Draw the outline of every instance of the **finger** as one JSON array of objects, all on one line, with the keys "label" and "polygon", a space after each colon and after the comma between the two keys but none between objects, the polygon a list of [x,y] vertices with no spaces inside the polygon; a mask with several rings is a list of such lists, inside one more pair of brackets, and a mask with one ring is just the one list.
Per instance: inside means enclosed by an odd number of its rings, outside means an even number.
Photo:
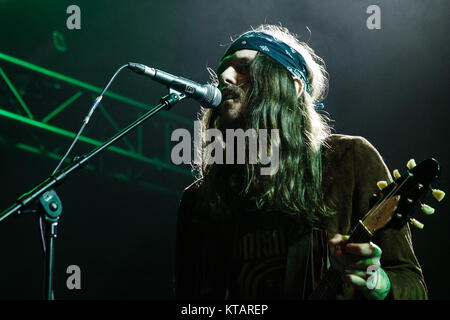
[{"label": "finger", "polygon": [[337,259],[338,260],[340,260],[343,253],[342,247],[349,238],[349,236],[347,236],[339,234],[335,234],[329,241],[330,247],[329,245],[331,256]]},{"label": "finger", "polygon": [[380,266],[379,259],[377,258],[369,258],[361,260],[354,260],[351,258],[344,258],[339,261],[335,262],[335,264],[339,264],[340,268],[346,270],[354,270],[367,271],[368,267],[373,265]]},{"label": "finger", "polygon": [[361,256],[357,256],[345,253],[341,255],[336,254],[334,255],[330,255],[331,264],[335,269],[341,271],[339,272],[343,272],[346,270],[357,270],[366,271],[369,265],[378,264],[379,260],[372,257],[363,259],[361,259]]},{"label": "finger", "polygon": [[381,267],[380,266],[380,258],[378,257],[370,257],[372,258],[363,259],[358,261],[350,267],[361,270],[367,270],[368,267],[374,265]]},{"label": "finger", "polygon": [[382,252],[381,248],[379,247],[375,244],[371,242],[367,243],[350,243],[346,244],[345,249],[346,252],[352,254],[361,256],[366,257],[370,257],[381,256]]},{"label": "finger", "polygon": [[339,244],[345,243],[349,238],[349,236],[347,235],[335,234],[329,241],[330,244],[335,246]]},{"label": "finger", "polygon": [[348,283],[356,287],[362,288],[366,287],[367,283],[364,279],[354,274],[349,274],[345,276]]},{"label": "finger", "polygon": [[341,250],[341,245],[340,247],[339,245],[334,247],[330,245],[331,252],[330,256],[331,262],[336,268],[342,271],[345,269],[350,269],[363,268],[363,264],[361,262],[361,256],[357,255],[350,254],[345,250]]},{"label": "finger", "polygon": [[344,273],[347,275],[355,275],[365,280],[369,277],[369,275],[366,271],[351,269],[352,270],[346,269]]}]

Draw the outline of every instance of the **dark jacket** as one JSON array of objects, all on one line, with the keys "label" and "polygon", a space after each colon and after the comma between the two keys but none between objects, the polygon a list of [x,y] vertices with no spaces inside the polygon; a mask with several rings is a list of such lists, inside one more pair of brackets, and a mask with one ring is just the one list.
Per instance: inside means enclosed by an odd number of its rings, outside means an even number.
[{"label": "dark jacket", "polygon": [[[292,238],[291,230],[297,228],[297,224],[282,215],[255,213],[248,213],[238,199],[227,208],[214,208],[201,195],[202,182],[198,180],[184,190],[178,213],[177,228],[175,274],[175,294],[177,298],[209,298],[214,299],[235,298],[275,298],[282,288],[287,249]],[[336,214],[323,220],[322,228],[313,232],[311,263],[308,264],[309,272],[308,289],[313,290],[329,265],[327,243],[328,238],[336,233],[348,234],[369,209],[369,198],[377,189],[376,183],[381,180],[392,181],[390,174],[378,151],[365,138],[341,135],[331,135],[327,140],[329,147],[323,150],[323,187],[325,198],[336,207]],[[382,249],[381,265],[391,280],[391,291],[388,298],[395,299],[427,299],[427,291],[420,266],[414,254],[409,226],[405,225],[401,230],[387,229],[376,233],[372,241]],[[357,299],[362,298],[361,294],[348,290],[345,297]],[[272,225],[278,227],[271,229],[267,227]]]}]

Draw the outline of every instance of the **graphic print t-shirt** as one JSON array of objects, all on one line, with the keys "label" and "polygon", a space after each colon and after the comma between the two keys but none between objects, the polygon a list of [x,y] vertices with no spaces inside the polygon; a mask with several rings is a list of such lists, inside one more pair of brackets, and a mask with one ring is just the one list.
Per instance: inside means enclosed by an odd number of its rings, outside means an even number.
[{"label": "graphic print t-shirt", "polygon": [[284,281],[286,269],[287,254],[289,246],[292,242],[294,237],[303,226],[296,218],[283,213],[271,211],[252,211],[239,213],[238,225],[239,227],[236,235],[233,253],[232,268],[232,274],[231,279],[235,279],[230,288],[230,299],[258,299],[262,298],[275,299],[284,297]]}]

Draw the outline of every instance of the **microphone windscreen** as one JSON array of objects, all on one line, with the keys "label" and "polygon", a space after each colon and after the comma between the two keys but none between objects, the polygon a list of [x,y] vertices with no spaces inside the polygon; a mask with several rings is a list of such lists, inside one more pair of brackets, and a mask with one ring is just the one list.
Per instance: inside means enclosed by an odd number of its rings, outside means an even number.
[{"label": "microphone windscreen", "polygon": [[219,106],[222,101],[222,95],[219,89],[212,85],[209,84],[205,85],[206,89],[208,90],[204,99],[201,103],[203,107],[208,108],[214,108]]}]

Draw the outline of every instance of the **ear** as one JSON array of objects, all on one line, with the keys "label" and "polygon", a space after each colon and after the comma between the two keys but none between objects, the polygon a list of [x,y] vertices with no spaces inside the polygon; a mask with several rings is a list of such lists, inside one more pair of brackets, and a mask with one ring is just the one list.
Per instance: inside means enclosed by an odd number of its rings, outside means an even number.
[{"label": "ear", "polygon": [[303,89],[303,82],[297,77],[293,77],[293,78],[297,92],[297,96],[299,97],[302,93]]}]

